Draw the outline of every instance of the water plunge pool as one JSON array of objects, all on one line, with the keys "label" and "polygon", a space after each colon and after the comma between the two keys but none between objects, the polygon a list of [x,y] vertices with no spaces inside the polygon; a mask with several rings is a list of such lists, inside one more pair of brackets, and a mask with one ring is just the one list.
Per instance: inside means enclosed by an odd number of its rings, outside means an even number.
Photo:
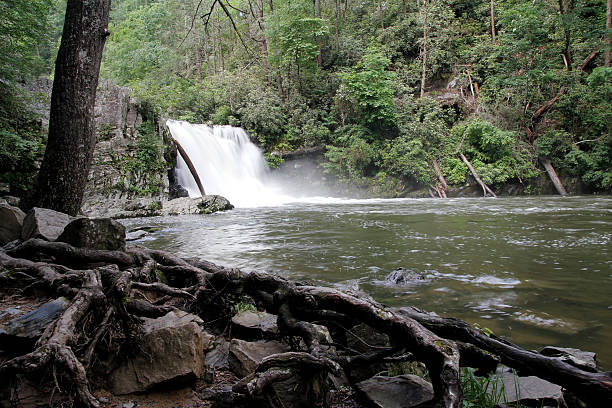
[{"label": "water plunge pool", "polygon": [[[446,316],[454,316],[489,329],[524,347],[538,349],[546,345],[580,348],[596,352],[602,369],[612,369],[612,197],[520,197],[516,198],[482,199],[313,200],[273,207],[243,208],[211,215],[141,218],[121,221],[131,230],[146,226],[156,226],[161,228],[133,244],[170,251],[184,257],[199,257],[223,265],[249,270],[265,270],[288,278],[305,280],[318,284],[364,291],[388,306],[411,305]],[[413,271],[421,280],[400,285],[386,281],[387,274],[400,267]]]}]

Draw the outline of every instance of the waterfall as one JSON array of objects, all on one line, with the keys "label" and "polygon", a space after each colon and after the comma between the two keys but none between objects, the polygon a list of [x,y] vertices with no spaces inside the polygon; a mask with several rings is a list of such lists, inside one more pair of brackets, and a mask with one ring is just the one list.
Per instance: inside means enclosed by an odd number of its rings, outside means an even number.
[{"label": "waterfall", "polygon": [[[269,168],[260,149],[251,142],[248,135],[243,129],[231,126],[192,124],[182,121],[168,120],[167,125],[172,135],[186,151],[194,166],[207,194],[217,194],[226,197],[233,204],[238,207],[251,207],[277,205],[295,200],[281,192],[280,187],[276,186],[271,177]],[[177,182],[187,189],[191,198],[200,196],[197,185],[183,159],[178,154],[176,169]]]}]

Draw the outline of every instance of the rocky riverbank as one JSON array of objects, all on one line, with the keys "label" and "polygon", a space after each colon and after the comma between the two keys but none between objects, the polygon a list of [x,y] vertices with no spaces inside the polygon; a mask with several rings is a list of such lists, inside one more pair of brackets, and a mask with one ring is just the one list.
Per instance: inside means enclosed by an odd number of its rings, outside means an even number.
[{"label": "rocky riverbank", "polygon": [[[594,354],[571,349],[549,348],[533,353],[457,319],[445,318],[411,307],[387,308],[365,295],[289,281],[267,273],[226,268],[204,260],[178,258],[171,253],[126,245],[124,226],[111,219],[74,218],[46,209],[35,209],[25,215],[16,239],[0,249],[0,400],[4,406],[40,406],[65,403],[88,407],[111,406],[161,406],[166,403],[184,406],[245,407],[253,406],[288,407],[332,406],[403,407],[439,405],[446,407],[461,406],[463,386],[460,371],[473,377],[494,375],[484,392],[509,403],[515,401],[553,407],[612,402],[611,374],[597,372]],[[403,268],[388,278],[400,283],[415,277]],[[19,210],[2,203],[0,208],[14,211],[2,218],[1,226],[18,217]],[[518,370],[509,373],[500,363]]]}]

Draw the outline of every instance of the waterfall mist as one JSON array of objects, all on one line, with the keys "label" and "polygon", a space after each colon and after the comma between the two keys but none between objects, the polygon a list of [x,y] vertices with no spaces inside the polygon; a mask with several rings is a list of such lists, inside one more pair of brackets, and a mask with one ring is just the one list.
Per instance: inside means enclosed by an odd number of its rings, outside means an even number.
[{"label": "waterfall mist", "polygon": [[[244,129],[230,126],[194,124],[182,121],[168,120],[167,125],[173,136],[186,151],[195,168],[207,194],[217,194],[226,197],[233,204],[238,207],[274,206],[297,201],[326,201],[335,199],[321,197],[322,191],[316,192],[312,187],[271,172],[260,149],[251,141]],[[200,196],[199,189],[184,160],[178,155],[176,167],[177,182],[187,189],[191,198]]]}]

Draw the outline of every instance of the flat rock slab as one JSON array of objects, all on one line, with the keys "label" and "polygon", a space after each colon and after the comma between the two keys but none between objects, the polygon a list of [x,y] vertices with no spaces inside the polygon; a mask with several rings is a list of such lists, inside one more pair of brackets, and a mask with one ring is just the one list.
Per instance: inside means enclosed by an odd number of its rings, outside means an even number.
[{"label": "flat rock slab", "polygon": [[69,223],[76,218],[63,213],[49,209],[34,207],[27,214],[24,220],[23,227],[21,234],[21,238],[25,241],[31,238],[38,238],[50,241],[55,241],[61,234]]},{"label": "flat rock slab", "polygon": [[534,376],[520,377],[511,372],[504,372],[497,375],[487,388],[487,392],[500,402],[500,406],[513,406],[519,403],[523,406],[566,407],[563,397],[562,387]]},{"label": "flat rock slab", "polygon": [[155,319],[146,319],[143,328],[145,334],[142,339],[141,350],[138,355],[126,361],[111,374],[110,382],[113,393],[119,395],[142,392],[159,385],[182,385],[192,383],[202,375],[204,365],[204,350],[206,346],[206,338],[200,327],[202,320],[197,316],[180,311],[173,311],[162,317]]},{"label": "flat rock slab", "polygon": [[253,372],[261,361],[268,356],[289,351],[289,347],[277,341],[249,342],[238,339],[233,339],[230,344],[229,355],[229,362],[230,368],[237,376],[244,377]]},{"label": "flat rock slab", "polygon": [[25,216],[24,212],[18,208],[5,203],[1,203],[0,206],[0,246],[3,246],[8,243],[17,239],[21,238],[21,232]]},{"label": "flat rock slab", "polygon": [[401,376],[390,377],[376,376],[364,381],[357,383],[354,387],[361,402],[367,407],[380,408],[406,408],[415,407],[425,402],[432,400],[434,396],[432,385],[420,377],[412,375],[399,375]]},{"label": "flat rock slab", "polygon": [[69,305],[71,301],[61,296],[60,298],[47,302],[35,310],[13,319],[0,326],[0,348],[5,350],[17,345],[21,347],[30,347],[42,334],[47,327],[60,317],[63,312]]},{"label": "flat rock slab", "polygon": [[242,311],[232,317],[232,334],[237,337],[248,340],[274,339],[278,337],[279,331],[277,324],[277,316],[264,312]]}]

